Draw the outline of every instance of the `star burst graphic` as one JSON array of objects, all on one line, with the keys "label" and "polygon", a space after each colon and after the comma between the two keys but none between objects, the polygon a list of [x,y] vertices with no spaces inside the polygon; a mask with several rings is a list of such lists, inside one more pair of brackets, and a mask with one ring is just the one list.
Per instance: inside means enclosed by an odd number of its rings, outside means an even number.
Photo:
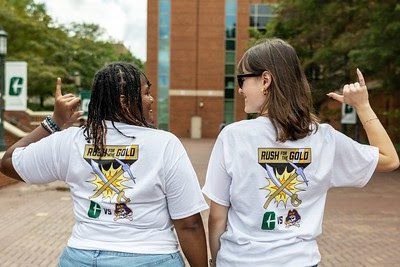
[{"label": "star burst graphic", "polygon": [[[124,185],[123,182],[130,180],[127,178],[122,174],[111,183],[115,188],[116,188],[121,191],[122,191],[131,187],[129,187]],[[115,174],[121,170],[122,166],[117,167],[119,168],[114,169],[113,165],[111,165],[110,169],[106,171],[101,166],[101,170],[107,180],[110,180]],[[95,176],[93,180],[87,181],[90,183],[96,186],[96,189],[93,191],[97,191],[105,184],[97,174],[95,174]],[[109,187],[107,187],[102,193],[102,195],[103,199],[107,199],[111,200],[117,193]]]},{"label": "star burst graphic", "polygon": [[[297,186],[303,184],[304,182],[297,179],[297,176],[296,178],[289,182],[289,183],[286,187],[287,190],[293,193],[296,193],[304,190],[297,188]],[[287,179],[296,172],[294,168],[291,172],[287,172],[287,168],[285,168],[284,172],[280,175],[275,169],[275,175],[281,184],[284,184]],[[289,197],[282,189],[277,195],[274,199],[277,207],[278,207],[279,203],[282,202],[286,209],[287,201]],[[260,188],[260,189],[269,191],[269,193],[266,197],[273,194],[274,192],[278,190],[279,187],[274,184],[271,178],[266,177],[267,182],[268,180],[268,185],[264,187]]]}]

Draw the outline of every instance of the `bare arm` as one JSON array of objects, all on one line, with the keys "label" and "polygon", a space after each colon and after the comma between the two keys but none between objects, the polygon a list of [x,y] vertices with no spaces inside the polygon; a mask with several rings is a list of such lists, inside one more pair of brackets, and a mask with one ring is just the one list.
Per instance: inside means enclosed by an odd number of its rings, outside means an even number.
[{"label": "bare arm", "polygon": [[208,267],[207,258],[207,248],[204,228],[202,220],[200,213],[196,214],[186,218],[177,220],[173,220],[174,225],[177,233],[180,244],[184,254],[189,262],[190,266],[195,267]]},{"label": "bare arm", "polygon": [[356,110],[360,120],[366,132],[370,145],[378,147],[379,151],[379,158],[376,170],[382,172],[396,170],[399,166],[399,159],[397,153],[393,144],[385,129],[370,106],[368,98],[368,93],[364,78],[360,70],[357,69],[357,73],[359,82],[351,84],[345,85],[343,89],[343,96],[335,93],[330,93],[327,95],[338,101],[353,106]]},{"label": "bare arm", "polygon": [[[83,114],[75,109],[80,105],[80,99],[71,94],[62,95],[61,88],[61,80],[62,79],[58,78],[56,87],[55,96],[55,105],[54,112],[52,118],[55,123],[60,127],[68,126],[74,121]],[[38,126],[37,128],[10,147],[7,150],[1,160],[0,171],[4,174],[8,176],[17,180],[23,181],[14,168],[12,162],[12,154],[16,148],[21,147],[25,147],[32,143],[36,142],[40,140],[45,137],[49,136],[49,134],[42,126]]]},{"label": "bare arm", "polygon": [[216,266],[216,260],[217,254],[220,248],[220,237],[226,230],[228,213],[229,207],[223,206],[211,201],[209,219],[208,223],[209,231],[209,238],[210,248],[213,266]]}]

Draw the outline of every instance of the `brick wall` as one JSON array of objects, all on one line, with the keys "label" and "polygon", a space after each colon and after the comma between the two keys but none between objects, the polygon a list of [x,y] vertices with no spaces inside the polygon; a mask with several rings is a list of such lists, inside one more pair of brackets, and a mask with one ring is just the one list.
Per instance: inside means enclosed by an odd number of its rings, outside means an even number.
[{"label": "brick wall", "polygon": [[17,127],[26,132],[32,131],[33,129],[37,127],[37,125],[31,125],[32,118],[31,117],[28,113],[21,111],[5,111],[4,116],[6,121],[7,121]]},{"label": "brick wall", "polygon": [[[21,130],[25,132],[30,132],[38,126],[36,125],[32,125],[31,122],[34,121],[39,120],[39,121],[43,120],[44,116],[41,116],[33,118],[27,113],[23,111],[5,111],[4,118],[5,116],[5,120],[15,126]],[[4,140],[7,147],[11,146],[19,140],[20,138],[11,133],[7,131],[4,131]],[[16,181],[0,173],[0,187],[6,185],[16,182]]]}]

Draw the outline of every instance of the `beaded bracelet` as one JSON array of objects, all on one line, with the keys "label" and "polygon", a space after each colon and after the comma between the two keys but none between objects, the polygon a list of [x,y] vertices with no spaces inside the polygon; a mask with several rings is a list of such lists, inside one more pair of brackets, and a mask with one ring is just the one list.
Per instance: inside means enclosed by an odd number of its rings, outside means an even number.
[{"label": "beaded bracelet", "polygon": [[49,128],[45,122],[47,121],[45,120],[41,122],[41,126],[50,134],[52,134],[53,133],[50,128]]},{"label": "beaded bracelet", "polygon": [[50,116],[48,116],[47,115],[46,120],[50,126],[50,129],[51,127],[53,131],[54,129],[54,133],[56,131],[61,131],[60,127],[54,122]]},{"label": "beaded bracelet", "polygon": [[54,122],[50,116],[47,116],[41,123],[41,125],[45,130],[51,134],[57,131],[59,131],[61,130],[58,125]]}]

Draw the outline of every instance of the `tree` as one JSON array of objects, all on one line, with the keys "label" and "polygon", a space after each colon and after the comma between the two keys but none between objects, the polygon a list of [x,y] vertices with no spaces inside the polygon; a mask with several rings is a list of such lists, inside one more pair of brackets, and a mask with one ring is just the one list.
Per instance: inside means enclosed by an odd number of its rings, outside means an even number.
[{"label": "tree", "polygon": [[73,75],[76,71],[80,72],[83,88],[90,88],[94,74],[100,68],[109,62],[122,60],[136,63],[139,67],[143,68],[143,63],[132,55],[122,44],[111,40],[103,41],[99,38],[105,32],[96,24],[80,24],[74,23],[69,26],[55,25],[51,17],[47,14],[45,5],[36,3],[32,0],[0,0],[0,18],[1,24],[9,34],[7,60],[20,60],[28,62],[28,95],[33,96],[40,96],[42,107],[44,99],[53,94],[56,77],[62,77],[65,91],[76,91]]},{"label": "tree", "polygon": [[280,37],[292,44],[298,53],[310,81],[314,89],[313,93],[318,107],[327,92],[337,88],[355,77],[355,68],[359,67],[368,76],[380,77],[384,89],[393,92],[399,89],[397,83],[400,77],[400,60],[398,56],[400,48],[397,41],[400,33],[400,5],[394,1],[331,1],[309,0],[284,0],[279,2],[277,9],[277,17],[267,27],[266,34],[253,33],[255,39],[270,37]]}]

